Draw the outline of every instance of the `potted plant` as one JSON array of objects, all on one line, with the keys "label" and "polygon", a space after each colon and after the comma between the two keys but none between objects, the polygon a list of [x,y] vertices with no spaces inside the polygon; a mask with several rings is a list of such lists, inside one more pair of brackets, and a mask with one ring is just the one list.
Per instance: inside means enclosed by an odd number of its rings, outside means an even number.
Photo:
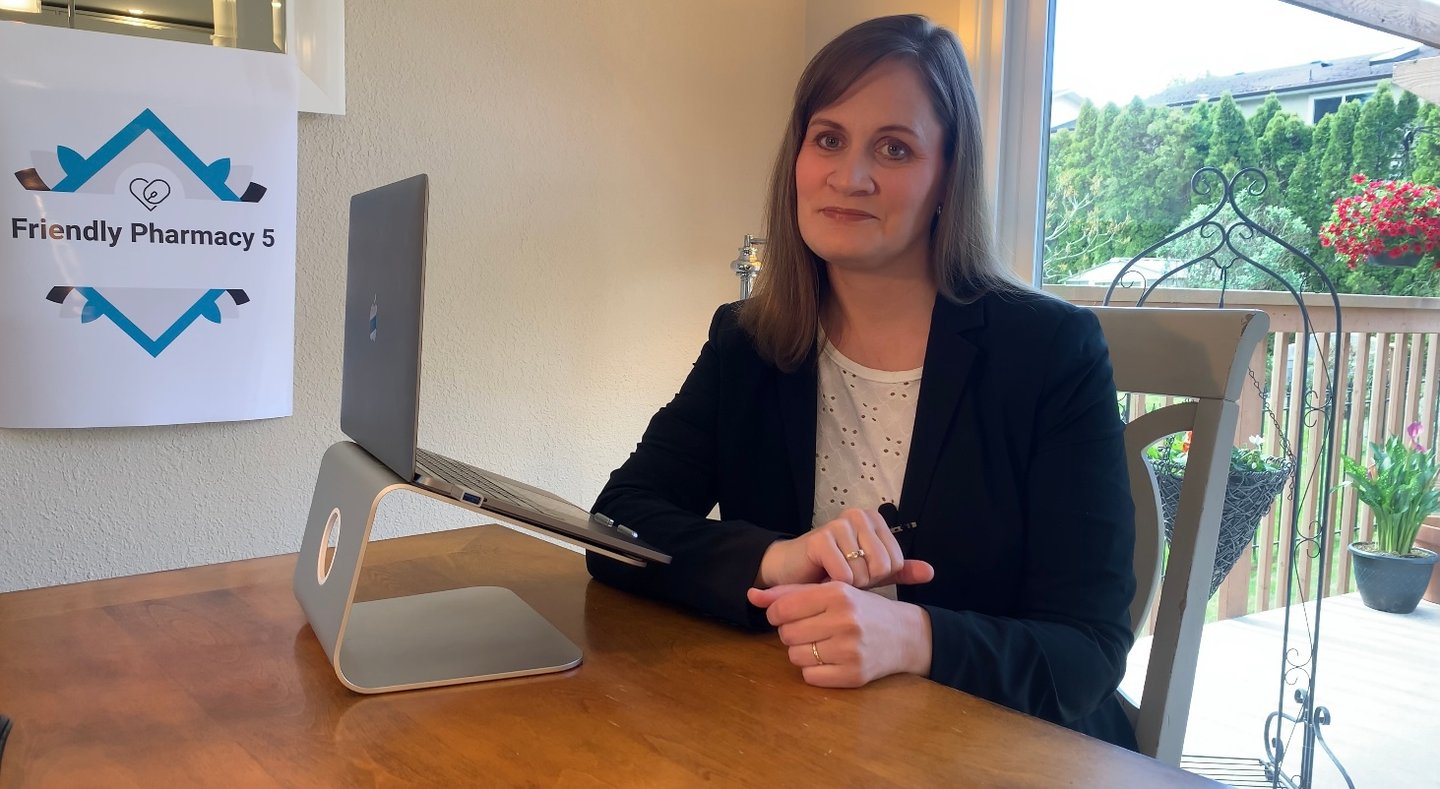
[{"label": "potted plant", "polygon": [[1374,517],[1374,541],[1356,542],[1349,546],[1357,585],[1364,603],[1373,609],[1393,613],[1407,614],[1414,611],[1425,590],[1438,557],[1435,552],[1414,546],[1415,538],[1424,519],[1440,507],[1440,492],[1435,487],[1440,470],[1434,447],[1428,449],[1419,442],[1421,424],[1415,421],[1405,430],[1409,443],[1397,436],[1392,436],[1382,445],[1372,442],[1370,446],[1372,465],[1367,468],[1348,456],[1342,458],[1347,485],[1352,486]]},{"label": "potted plant", "polygon": [[[1232,447],[1215,560],[1209,592],[1212,597],[1241,556],[1253,542],[1260,520],[1270,508],[1276,496],[1283,489],[1292,465],[1286,458],[1266,455],[1261,451],[1262,439],[1252,435],[1248,448]],[[1175,434],[1146,448],[1146,458],[1155,474],[1160,494],[1167,543],[1171,539],[1192,433]]]},{"label": "potted plant", "polygon": [[1363,260],[1373,265],[1394,266],[1415,266],[1423,260],[1433,260],[1436,247],[1440,242],[1440,188],[1407,181],[1373,180],[1361,173],[1351,176],[1352,184],[1359,188],[1358,193],[1338,198],[1329,221],[1321,227],[1319,235],[1322,246],[1329,247],[1353,269]]}]

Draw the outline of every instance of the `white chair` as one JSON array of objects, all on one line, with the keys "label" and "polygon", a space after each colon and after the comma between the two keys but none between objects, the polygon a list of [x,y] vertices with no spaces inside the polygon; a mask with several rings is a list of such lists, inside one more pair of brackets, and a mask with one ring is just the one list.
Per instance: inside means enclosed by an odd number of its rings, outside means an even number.
[{"label": "white chair", "polygon": [[[1121,392],[1194,398],[1131,418],[1125,432],[1127,461],[1136,512],[1136,595],[1130,613],[1137,633],[1160,598],[1142,696],[1138,703],[1125,699],[1141,752],[1178,767],[1190,706],[1231,454],[1239,410],[1238,402],[1253,352],[1268,332],[1269,316],[1256,310],[1094,307],[1110,347],[1116,385]],[[1176,514],[1167,567],[1162,568],[1164,533],[1157,484],[1143,454],[1146,447],[1164,437],[1185,430],[1193,433]]]}]

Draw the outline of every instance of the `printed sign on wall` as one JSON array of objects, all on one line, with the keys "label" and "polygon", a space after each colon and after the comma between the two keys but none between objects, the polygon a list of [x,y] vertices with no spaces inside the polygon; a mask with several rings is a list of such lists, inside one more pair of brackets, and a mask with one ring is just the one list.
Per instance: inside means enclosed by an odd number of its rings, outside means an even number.
[{"label": "printed sign on wall", "polygon": [[287,56],[21,24],[0,24],[0,313],[0,427],[77,427],[168,424],[284,417],[292,410],[297,110],[295,66]]}]

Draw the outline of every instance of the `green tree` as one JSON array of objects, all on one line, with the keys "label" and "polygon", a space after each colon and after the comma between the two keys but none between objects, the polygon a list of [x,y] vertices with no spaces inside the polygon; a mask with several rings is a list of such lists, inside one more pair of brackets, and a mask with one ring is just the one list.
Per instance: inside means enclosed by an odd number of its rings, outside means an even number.
[{"label": "green tree", "polygon": [[1153,151],[1156,144],[1148,132],[1153,111],[1137,97],[1127,104],[1111,121],[1097,149],[1096,172],[1102,183],[1102,191],[1107,197],[1104,210],[1114,217],[1135,216],[1138,208],[1149,203],[1153,185],[1143,183],[1146,167],[1146,154]]},{"label": "green tree", "polygon": [[[1192,210],[1191,178],[1201,166],[1212,165],[1229,175],[1246,166],[1260,167],[1270,183],[1264,195],[1240,197],[1251,217],[1309,255],[1341,292],[1440,296],[1440,275],[1431,269],[1393,269],[1363,265],[1352,270],[1316,242],[1317,229],[1332,216],[1334,198],[1351,187],[1349,176],[1358,170],[1379,178],[1398,170],[1421,183],[1440,183],[1440,109],[1390,86],[1382,84],[1369,102],[1347,102],[1312,126],[1270,97],[1247,119],[1229,95],[1182,110],[1147,106],[1135,99],[1125,106],[1083,104],[1073,128],[1054,132],[1051,137],[1044,237],[1047,282],[1057,282],[1115,257],[1130,257],[1204,214],[1206,206]],[[1285,258],[1284,248],[1269,240],[1237,240],[1237,246],[1260,244],[1253,254],[1287,272],[1306,290],[1318,290],[1322,276]],[[1435,127],[1416,136],[1409,158],[1401,156],[1404,130],[1418,126]],[[1234,268],[1228,287],[1266,286]],[[1191,283],[1219,284],[1213,272],[1196,271]],[[1186,250],[1179,239],[1156,253],[1171,257]],[[1207,249],[1192,249],[1194,258]]]},{"label": "green tree", "polygon": [[1267,202],[1274,204],[1283,204],[1288,193],[1291,180],[1302,158],[1311,146],[1312,129],[1295,114],[1283,111],[1272,115],[1258,143],[1261,167],[1271,178],[1270,188],[1267,192]]},{"label": "green tree", "polygon": [[1099,247],[1108,243],[1111,233],[1101,232],[1095,213],[1099,195],[1099,183],[1095,176],[1097,150],[1102,141],[1101,112],[1092,102],[1085,101],[1080,108],[1073,129],[1052,133],[1051,156],[1047,171],[1048,181],[1044,240],[1046,281],[1060,281],[1072,273],[1089,267]]},{"label": "green tree", "polygon": [[1154,190],[1162,210],[1176,220],[1188,212],[1192,200],[1191,177],[1205,162],[1194,137],[1195,127],[1191,124],[1188,112],[1172,109],[1160,109],[1156,114],[1148,131],[1158,143],[1152,157]]},{"label": "green tree", "polygon": [[[1334,199],[1350,189],[1353,166],[1355,128],[1361,109],[1358,101],[1344,101],[1338,110],[1321,120],[1331,120],[1327,143],[1321,156],[1317,182],[1308,206],[1310,214],[1304,218],[1317,233],[1322,224],[1327,221],[1333,212]],[[1344,291],[1347,271],[1330,248],[1321,248],[1315,255],[1315,263],[1329,275],[1338,290]],[[1321,289],[1318,283],[1307,282],[1307,289],[1317,290]]]},{"label": "green tree", "polygon": [[1108,102],[1101,108],[1097,132],[1098,136],[1097,145],[1099,140],[1104,140],[1119,117],[1122,110],[1115,102]]},{"label": "green tree", "polygon": [[1208,100],[1202,100],[1191,107],[1187,117],[1191,128],[1191,136],[1194,141],[1195,151],[1202,166],[1208,159],[1211,136],[1213,132],[1212,107]]},{"label": "green tree", "polygon": [[[1219,288],[1223,280],[1228,289],[1257,290],[1282,290],[1283,286],[1245,258],[1260,264],[1292,282],[1296,281],[1305,265],[1303,261],[1271,238],[1244,225],[1228,203],[1218,213],[1209,223],[1189,231],[1163,248],[1165,257],[1197,262],[1186,269],[1185,286],[1190,287]],[[1261,203],[1257,198],[1242,197],[1238,201],[1242,209],[1256,227],[1272,233],[1309,255],[1315,245],[1314,236],[1302,220],[1286,207]],[[1213,204],[1197,206],[1177,224],[1175,232],[1199,221],[1214,208]],[[1229,244],[1222,243],[1227,233]]]},{"label": "green tree", "polygon": [[1099,111],[1092,102],[1086,100],[1079,109],[1073,129],[1058,132],[1051,137],[1062,137],[1070,140],[1060,157],[1064,169],[1068,171],[1085,170],[1094,167],[1094,154],[1100,131],[1100,118]]},{"label": "green tree", "polygon": [[1418,111],[1413,125],[1417,128],[1434,130],[1420,132],[1415,135],[1409,155],[1409,166],[1411,179],[1418,183],[1429,184],[1440,184],[1440,106],[1426,104]]},{"label": "green tree", "polygon": [[1406,128],[1414,124],[1420,105],[1418,97],[1406,90],[1400,88],[1396,103],[1396,123],[1398,128]]},{"label": "green tree", "polygon": [[1093,179],[1088,182],[1079,180],[1077,173],[1063,171],[1051,176],[1046,198],[1044,249],[1044,282],[1062,282],[1069,277],[1092,267],[1098,258],[1104,259],[1104,251],[1120,228],[1120,223],[1101,219],[1094,206],[1100,189]]},{"label": "green tree", "polygon": [[1228,92],[1223,94],[1213,110],[1212,119],[1213,126],[1209,140],[1209,149],[1205,160],[1207,165],[1219,169],[1228,176],[1233,174],[1243,167],[1252,166],[1258,163],[1259,156],[1255,138],[1247,125],[1243,114]]},{"label": "green tree", "polygon": [[1335,266],[1338,293],[1351,293],[1402,296],[1432,296],[1440,294],[1440,272],[1431,266],[1425,265],[1409,268],[1395,268],[1361,264],[1354,269],[1348,269],[1342,263]]},{"label": "green tree", "polygon": [[1356,172],[1353,161],[1356,124],[1360,113],[1360,103],[1355,101],[1344,101],[1333,115],[1333,120],[1327,145],[1320,160],[1318,189],[1325,205],[1333,205],[1333,200],[1347,188],[1352,174]]},{"label": "green tree", "polygon": [[1377,178],[1389,177],[1395,172],[1394,167],[1400,157],[1402,133],[1398,127],[1396,106],[1388,81],[1379,83],[1374,94],[1362,104],[1354,129],[1352,152],[1352,172],[1361,172]]},{"label": "green tree", "polygon": [[1113,239],[1111,254],[1133,254],[1164,235],[1176,218],[1171,212],[1176,202],[1158,192],[1159,163],[1156,158],[1161,142],[1151,128],[1160,110],[1148,107],[1136,97],[1122,109],[1110,125],[1098,150],[1096,172],[1101,184],[1102,203],[1098,207],[1100,220],[1116,223],[1120,229]]},{"label": "green tree", "polygon": [[1247,120],[1247,124],[1253,137],[1259,140],[1265,132],[1271,119],[1277,114],[1283,111],[1283,107],[1277,95],[1272,92]]},{"label": "green tree", "polygon": [[1311,145],[1300,157],[1288,183],[1284,204],[1303,220],[1311,228],[1317,232],[1320,224],[1330,213],[1330,204],[1327,198],[1320,193],[1321,160],[1328,147],[1335,115],[1327,114],[1312,128]]}]

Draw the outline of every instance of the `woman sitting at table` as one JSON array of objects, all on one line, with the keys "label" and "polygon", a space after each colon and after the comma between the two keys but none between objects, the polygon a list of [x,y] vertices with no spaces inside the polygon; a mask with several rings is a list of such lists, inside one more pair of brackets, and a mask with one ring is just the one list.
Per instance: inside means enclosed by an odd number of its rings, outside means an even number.
[{"label": "woman sitting at table", "polygon": [[[1115,389],[1105,339],[1093,314],[1019,285],[994,255],[983,188],[980,121],[971,78],[957,37],[920,16],[897,16],[860,23],[821,49],[802,74],[769,191],[766,269],[753,299],[718,309],[695,366],[675,398],[654,416],[634,454],[612,475],[594,507],[674,557],[670,566],[631,567],[591,553],[587,566],[597,580],[753,627],[773,625],[808,684],[855,688],[890,674],[912,673],[1133,749],[1134,734],[1115,695],[1131,644],[1134,524]],[[888,526],[879,510],[899,505]],[[706,518],[718,502],[720,520]]]}]

